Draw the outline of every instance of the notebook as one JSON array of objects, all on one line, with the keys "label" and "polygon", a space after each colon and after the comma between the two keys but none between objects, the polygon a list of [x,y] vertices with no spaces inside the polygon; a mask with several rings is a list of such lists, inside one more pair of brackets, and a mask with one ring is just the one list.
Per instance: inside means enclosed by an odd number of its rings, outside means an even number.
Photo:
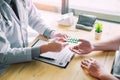
[{"label": "notebook", "polygon": [[[47,52],[42,54],[41,53],[39,57],[36,57],[33,59],[38,60],[39,60],[50,64],[64,68],[66,68],[69,63],[74,55],[74,53],[69,50],[69,45],[65,47],[62,51],[58,52]],[[46,41],[42,40],[38,40],[33,46],[33,47],[43,45],[41,44],[49,43]]]}]

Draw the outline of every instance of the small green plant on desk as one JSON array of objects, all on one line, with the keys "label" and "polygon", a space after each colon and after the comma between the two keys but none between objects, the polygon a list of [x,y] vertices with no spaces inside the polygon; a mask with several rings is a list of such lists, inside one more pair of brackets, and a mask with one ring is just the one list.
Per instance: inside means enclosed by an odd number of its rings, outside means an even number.
[{"label": "small green plant on desk", "polygon": [[102,32],[102,23],[97,23],[95,27],[95,32],[99,33]]},{"label": "small green plant on desk", "polygon": [[101,39],[102,29],[102,23],[97,23],[95,26],[95,39],[97,40]]}]

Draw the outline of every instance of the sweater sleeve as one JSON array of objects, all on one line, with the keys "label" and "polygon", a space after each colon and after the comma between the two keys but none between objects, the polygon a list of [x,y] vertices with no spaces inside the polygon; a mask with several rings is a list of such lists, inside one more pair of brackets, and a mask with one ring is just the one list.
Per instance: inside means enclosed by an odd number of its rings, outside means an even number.
[{"label": "sweater sleeve", "polygon": [[0,64],[9,64],[22,62],[31,61],[32,59],[31,47],[30,49],[29,47],[23,48],[12,48],[11,49],[10,44],[5,35],[4,32],[3,33],[0,29]]}]

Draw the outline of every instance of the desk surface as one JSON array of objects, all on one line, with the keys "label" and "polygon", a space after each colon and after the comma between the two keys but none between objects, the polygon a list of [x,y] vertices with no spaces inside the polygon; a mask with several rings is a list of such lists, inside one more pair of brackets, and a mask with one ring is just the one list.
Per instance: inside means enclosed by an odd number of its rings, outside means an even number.
[{"label": "desk surface", "polygon": [[[113,51],[93,51],[95,52],[91,52],[91,54],[85,55],[83,56],[75,55],[72,60],[67,67],[68,68],[63,68],[57,67],[43,62],[32,60],[34,61],[24,63],[14,64],[9,67],[3,74],[4,75],[0,75],[0,80],[96,80],[96,79],[92,77],[85,71],[80,67],[80,63],[83,59],[92,57],[93,58],[97,59],[98,61],[99,62],[105,66],[106,70],[110,72],[113,62],[115,54],[115,52]],[[56,19],[57,20],[59,18],[59,14],[47,12],[42,12],[42,15],[48,18],[45,19],[48,19],[53,27],[55,29],[68,34],[74,37],[78,37],[84,39],[86,39],[92,41],[97,41],[94,38],[94,30],[90,31],[92,32],[82,30],[78,30],[73,27],[76,25],[70,26],[72,27],[68,27],[57,25]],[[99,21],[103,23],[103,32],[101,40],[103,40],[111,37],[118,34],[120,30],[120,24],[118,24],[110,23],[101,21]],[[77,20],[75,18],[75,24]],[[38,36],[35,40],[39,38]],[[54,20],[53,18],[54,15]]]}]

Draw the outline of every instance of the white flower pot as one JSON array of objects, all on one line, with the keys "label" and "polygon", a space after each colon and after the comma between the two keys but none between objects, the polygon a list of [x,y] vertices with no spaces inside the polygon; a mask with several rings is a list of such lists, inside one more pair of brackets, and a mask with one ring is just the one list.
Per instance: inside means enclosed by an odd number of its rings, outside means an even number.
[{"label": "white flower pot", "polygon": [[98,33],[99,32],[95,32],[95,38],[96,40],[100,40],[101,38],[102,32]]}]

